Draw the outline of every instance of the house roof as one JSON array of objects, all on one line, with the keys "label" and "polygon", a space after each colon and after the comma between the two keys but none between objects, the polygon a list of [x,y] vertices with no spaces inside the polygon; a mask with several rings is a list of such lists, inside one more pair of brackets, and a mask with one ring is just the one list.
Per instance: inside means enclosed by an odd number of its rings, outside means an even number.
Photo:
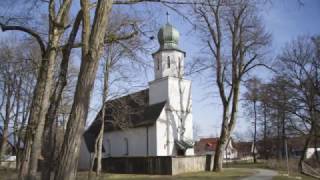
[{"label": "house roof", "polygon": [[195,153],[200,154],[204,153],[205,152],[211,151],[215,151],[217,145],[219,140],[219,138],[201,138],[200,140],[195,143],[195,148],[194,146]]},{"label": "house roof", "polygon": [[235,147],[239,153],[246,154],[251,154],[252,152],[252,147],[253,143],[251,142],[237,142],[233,145],[235,145]]}]

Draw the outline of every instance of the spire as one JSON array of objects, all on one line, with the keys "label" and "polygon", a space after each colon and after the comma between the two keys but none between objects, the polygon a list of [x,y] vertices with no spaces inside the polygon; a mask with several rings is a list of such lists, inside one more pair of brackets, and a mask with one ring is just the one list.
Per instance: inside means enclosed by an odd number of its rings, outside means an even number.
[{"label": "spire", "polygon": [[167,24],[169,24],[169,15],[170,15],[168,11],[166,12],[167,20]]}]

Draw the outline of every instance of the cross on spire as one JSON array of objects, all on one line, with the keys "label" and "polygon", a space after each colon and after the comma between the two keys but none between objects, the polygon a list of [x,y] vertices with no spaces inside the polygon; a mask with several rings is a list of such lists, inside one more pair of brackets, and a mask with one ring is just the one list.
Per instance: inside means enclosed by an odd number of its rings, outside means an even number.
[{"label": "cross on spire", "polygon": [[169,23],[169,15],[170,15],[168,11],[166,12],[167,20],[168,25]]}]

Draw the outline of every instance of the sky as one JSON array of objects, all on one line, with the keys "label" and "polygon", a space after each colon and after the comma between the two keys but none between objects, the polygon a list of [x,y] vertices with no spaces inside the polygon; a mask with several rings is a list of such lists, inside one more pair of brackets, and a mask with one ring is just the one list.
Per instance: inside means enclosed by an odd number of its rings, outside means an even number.
[{"label": "sky", "polygon": [[[282,47],[291,40],[301,35],[313,35],[320,34],[320,0],[301,0],[302,4],[297,0],[272,0],[263,5],[260,11],[263,23],[268,32],[272,34],[272,43],[270,47],[270,54],[268,54],[268,59],[273,62],[277,54],[281,52]],[[218,136],[220,132],[221,118],[222,109],[220,99],[218,98],[217,89],[214,85],[208,85],[208,77],[204,76],[189,76],[185,78],[192,80],[193,116],[193,121],[200,128],[199,136],[205,137],[208,136]],[[151,4],[135,7],[136,11],[132,11],[131,7],[118,6],[114,8],[120,11],[127,11],[133,13],[151,15],[148,27],[154,30],[148,34],[156,36],[157,30],[166,23],[166,12],[168,11],[170,15],[169,18],[170,23],[180,32],[180,40],[179,47],[187,53],[186,62],[191,62],[193,59],[201,56],[201,49],[203,45],[199,39],[199,35],[192,28],[191,24],[178,14],[166,7],[159,5],[155,5]],[[244,115],[245,110],[240,106],[240,110],[235,130],[239,134],[247,135],[250,124],[250,119]],[[148,82],[153,80],[154,76],[151,68],[145,73],[141,73],[142,84],[146,87]],[[93,93],[91,108],[94,109],[100,106],[100,98],[96,95],[98,92],[97,87]],[[272,75],[268,70],[259,70],[254,73],[265,80],[271,79]],[[158,47],[157,40],[149,45],[156,51]],[[144,57],[152,65],[153,60],[151,54]],[[11,33],[0,33],[0,40],[6,36],[13,34]],[[89,123],[94,117],[96,113],[94,110],[89,116]],[[72,56],[78,64],[80,55]],[[144,8],[148,8],[148,12],[146,13]],[[72,8],[78,10],[78,6]],[[1,10],[1,2],[0,4],[0,12]]]},{"label": "sky", "polygon": [[[270,61],[274,61],[277,54],[281,52],[281,48],[287,43],[298,36],[305,35],[313,35],[320,34],[320,0],[308,0],[302,1],[302,6],[298,1],[292,0],[275,0],[266,4],[265,4],[261,13],[262,20],[267,30],[272,36],[272,43],[268,57]],[[192,77],[193,115],[193,121],[200,127],[200,131],[199,135],[204,137],[209,136],[217,136],[220,132],[222,106],[215,87],[206,85],[206,78]],[[181,33],[180,47],[187,52],[187,57],[186,61],[191,58],[196,57],[199,53],[199,42],[197,37],[190,34],[190,26],[183,19],[177,15],[174,15],[174,18],[171,18],[171,22]],[[244,115],[245,110],[240,106],[239,116],[235,129],[237,133],[248,137],[248,130],[250,126],[250,119]],[[270,71],[258,69],[260,71],[255,73],[260,77],[262,77],[266,80],[270,79],[273,75]],[[165,22],[165,16],[161,18]]]}]

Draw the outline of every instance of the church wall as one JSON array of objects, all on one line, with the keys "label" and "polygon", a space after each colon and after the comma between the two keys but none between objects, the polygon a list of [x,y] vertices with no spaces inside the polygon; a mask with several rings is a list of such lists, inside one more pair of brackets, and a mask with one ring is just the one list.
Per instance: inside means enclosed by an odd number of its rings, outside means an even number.
[{"label": "church wall", "polygon": [[[130,129],[119,131],[114,131],[107,133],[104,134],[104,147],[106,151],[105,156],[106,157],[112,157],[135,156],[154,156],[155,154],[155,148],[151,148],[156,146],[155,143],[155,127],[152,126],[147,128],[148,127],[142,127]],[[147,151],[147,143],[149,148]],[[148,134],[148,138],[147,137],[147,132]]]},{"label": "church wall", "polygon": [[[172,112],[169,108],[165,108],[167,109],[164,109],[156,123],[157,129],[157,155],[160,156],[176,156],[177,154],[177,150],[175,149],[174,140],[177,139],[179,140],[179,135],[181,128],[181,124],[179,120],[179,116],[176,112]],[[185,118],[185,127],[184,140],[192,140],[193,138],[192,125],[192,114],[188,114]],[[193,148],[186,150],[186,155],[194,155],[194,153]]]},{"label": "church wall", "polygon": [[81,139],[80,154],[78,165],[78,169],[81,170],[88,170],[90,167],[90,154],[87,148],[84,138],[82,137]]}]

